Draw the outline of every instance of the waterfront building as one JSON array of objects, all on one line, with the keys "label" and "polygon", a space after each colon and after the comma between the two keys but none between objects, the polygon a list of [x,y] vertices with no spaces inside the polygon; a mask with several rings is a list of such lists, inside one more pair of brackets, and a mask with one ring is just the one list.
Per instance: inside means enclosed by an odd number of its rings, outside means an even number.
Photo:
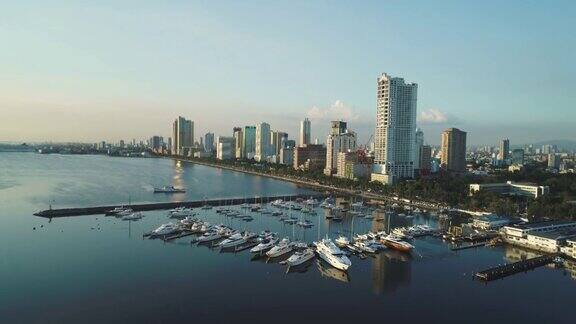
[{"label": "waterfront building", "polygon": [[240,159],[243,157],[243,131],[241,127],[234,127],[233,130],[233,135],[235,144],[234,147],[234,154],[235,158]]},{"label": "waterfront building", "polygon": [[500,142],[499,148],[498,159],[501,161],[506,161],[509,159],[509,155],[510,147],[509,139],[502,139]]},{"label": "waterfront building", "polygon": [[220,160],[225,160],[232,159],[235,157],[234,152],[235,138],[233,137],[218,136],[216,139],[216,158]]},{"label": "waterfront building", "polygon": [[503,227],[500,231],[503,240],[508,243],[550,253],[560,252],[562,247],[567,245],[567,240],[576,237],[576,222],[572,221],[545,221],[547,222],[525,223],[508,226]]},{"label": "waterfront building", "polygon": [[375,142],[375,157],[372,180],[387,184],[391,184],[402,178],[414,178],[414,152],[417,105],[417,83],[406,83],[403,78],[392,77],[384,73],[377,80],[377,108]]},{"label": "waterfront building", "polygon": [[510,181],[505,182],[507,183],[495,183],[473,184],[469,184],[469,194],[472,195],[479,191],[488,191],[493,192],[504,195],[519,196],[523,196],[536,198],[540,197],[549,193],[549,186],[539,186],[535,184],[531,183],[517,183]]},{"label": "waterfront building", "polygon": [[204,141],[205,151],[210,153],[214,152],[215,147],[214,146],[214,133],[213,133],[207,132],[204,137]]},{"label": "waterfront building", "polygon": [[332,121],[331,131],[327,138],[326,145],[326,163],[324,171],[325,175],[331,175],[337,173],[338,165],[338,154],[342,152],[350,152],[356,150],[356,134],[348,130],[346,122],[340,121]]},{"label": "waterfront building", "polygon": [[576,259],[576,238],[570,238],[566,240],[566,245],[561,248],[561,252],[568,257],[573,258],[571,259]]},{"label": "waterfront building", "polygon": [[466,132],[460,130],[456,128],[451,128],[446,130],[442,133],[441,150],[441,167],[444,171],[461,173],[466,171]]},{"label": "waterfront building", "polygon": [[548,153],[548,160],[547,162],[548,168],[558,170],[560,166],[561,159],[560,156],[554,153],[550,153],[549,155]]},{"label": "waterfront building", "polygon": [[299,144],[301,146],[311,144],[311,124],[310,119],[306,118],[300,123]]},{"label": "waterfront building", "polygon": [[173,123],[173,150],[172,154],[179,155],[187,155],[190,151],[194,143],[194,122],[179,116]]},{"label": "waterfront building", "polygon": [[270,138],[270,124],[263,122],[256,126],[256,134],[255,132],[256,141],[255,154],[254,159],[257,161],[266,161],[269,155],[271,139]]},{"label": "waterfront building", "polygon": [[326,161],[326,149],[323,145],[319,144],[308,144],[306,145],[297,147],[294,149],[293,166],[294,169],[309,170],[318,170],[322,169],[325,165]]},{"label": "waterfront building", "polygon": [[472,227],[482,230],[493,230],[501,228],[510,224],[511,220],[508,218],[501,217],[496,215],[485,215],[487,216],[482,216],[474,218],[472,222]]},{"label": "waterfront building", "polygon": [[243,144],[244,146],[242,152],[243,156],[241,157],[244,159],[254,159],[256,147],[256,127],[254,126],[245,126],[243,132]]},{"label": "waterfront building", "polygon": [[514,149],[512,152],[512,164],[517,165],[523,165],[524,163],[525,154],[525,150],[523,149]]}]

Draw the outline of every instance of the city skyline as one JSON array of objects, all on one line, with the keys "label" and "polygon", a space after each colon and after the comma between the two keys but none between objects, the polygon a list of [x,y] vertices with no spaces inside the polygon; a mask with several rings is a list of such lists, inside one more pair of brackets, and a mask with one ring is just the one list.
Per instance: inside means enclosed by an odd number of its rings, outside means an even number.
[{"label": "city skyline", "polygon": [[[541,3],[507,2],[495,13],[483,4],[461,3],[368,4],[354,10],[364,17],[362,24],[353,23],[355,14],[344,4],[325,5],[317,3],[277,3],[261,6],[255,3],[193,3],[175,2],[163,5],[149,2],[130,3],[66,4],[56,1],[50,6],[40,2],[33,6],[16,3],[1,4],[4,24],[0,30],[8,50],[0,54],[4,75],[0,80],[0,108],[3,117],[0,121],[0,141],[67,141],[90,142],[149,137],[151,133],[168,137],[171,131],[164,126],[180,115],[195,121],[198,135],[209,131],[228,137],[232,126],[253,125],[263,120],[297,138],[300,121],[308,117],[313,125],[312,141],[317,138],[322,142],[328,132],[330,120],[346,120],[358,133],[359,143],[364,143],[374,131],[376,102],[374,95],[374,81],[382,71],[419,84],[418,125],[426,133],[426,142],[438,146],[442,130],[451,127],[466,129],[470,145],[492,144],[505,137],[515,144],[575,138],[576,132],[571,123],[576,117],[573,89],[576,74],[569,54],[574,52],[569,15],[575,5],[560,1],[554,7]],[[333,17],[327,26],[318,18]],[[300,20],[298,26],[291,23],[296,14]],[[460,17],[463,12],[475,12],[473,16]],[[237,11],[239,5],[253,10]],[[490,24],[483,21],[489,12]]]}]

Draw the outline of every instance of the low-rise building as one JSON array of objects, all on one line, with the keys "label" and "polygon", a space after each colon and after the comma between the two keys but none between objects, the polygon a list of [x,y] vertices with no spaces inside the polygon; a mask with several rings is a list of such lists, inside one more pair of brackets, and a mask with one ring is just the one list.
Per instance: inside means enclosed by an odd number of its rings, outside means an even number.
[{"label": "low-rise building", "polygon": [[526,196],[536,198],[540,197],[549,193],[549,186],[539,186],[535,184],[529,183],[517,183],[510,181],[505,182],[507,183],[497,183],[475,184],[470,184],[469,189],[471,195],[479,191],[489,191],[497,193],[504,195],[521,196]]},{"label": "low-rise building", "polygon": [[475,228],[483,230],[493,230],[498,229],[510,224],[511,220],[508,218],[501,217],[496,215],[487,215],[485,216],[481,216],[473,219],[472,226]]},{"label": "low-rise building", "polygon": [[503,227],[500,232],[504,241],[510,244],[517,245],[541,251],[552,253],[559,252],[569,238],[576,237],[576,222],[556,221],[546,221],[548,222],[526,223]]}]

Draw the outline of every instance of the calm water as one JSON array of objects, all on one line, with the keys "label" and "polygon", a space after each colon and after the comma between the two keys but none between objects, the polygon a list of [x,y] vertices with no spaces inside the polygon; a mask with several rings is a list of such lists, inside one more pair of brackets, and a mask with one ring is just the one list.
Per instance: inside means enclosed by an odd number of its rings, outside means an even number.
[{"label": "calm water", "polygon": [[[0,322],[182,322],[283,322],[300,323],[326,321],[346,323],[353,321],[418,321],[468,323],[475,322],[574,323],[570,308],[576,295],[576,283],[568,270],[543,268],[487,284],[471,280],[472,273],[496,264],[517,260],[530,252],[513,248],[477,249],[452,252],[446,244],[434,238],[415,239],[416,255],[411,257],[388,251],[365,261],[352,256],[353,265],[347,276],[316,261],[301,272],[286,273],[286,266],[253,259],[248,252],[224,253],[190,244],[190,237],[169,243],[141,238],[142,234],[167,221],[166,212],[148,212],[143,220],[136,222],[122,222],[112,217],[86,216],[48,220],[32,216],[33,212],[46,208],[50,204],[56,207],[159,201],[297,193],[307,191],[289,183],[164,159],[133,159],[81,156],[39,155],[31,153],[0,153]],[[407,220],[396,217],[388,223],[349,217],[340,223],[329,223],[319,209],[319,216],[303,216],[317,224],[307,231],[287,225],[268,215],[252,214],[255,219],[249,223],[223,217],[207,210],[200,217],[213,223],[222,222],[238,229],[260,230],[271,229],[281,235],[311,241],[328,234],[362,232],[410,222],[435,224],[434,220],[423,217]],[[186,195],[153,195],[152,187],[168,184],[188,187]]]}]

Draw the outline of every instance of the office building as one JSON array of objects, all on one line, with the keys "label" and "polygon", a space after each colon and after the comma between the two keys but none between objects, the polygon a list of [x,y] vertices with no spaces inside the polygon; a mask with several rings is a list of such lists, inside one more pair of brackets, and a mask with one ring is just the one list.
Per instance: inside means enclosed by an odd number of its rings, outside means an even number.
[{"label": "office building", "polygon": [[469,194],[472,195],[477,192],[482,191],[488,191],[496,193],[503,195],[518,196],[522,196],[534,198],[538,198],[549,193],[549,186],[539,186],[535,184],[531,183],[517,183],[510,181],[505,182],[507,183],[494,183],[472,184],[469,185]]},{"label": "office building", "polygon": [[294,169],[307,170],[321,170],[325,166],[326,162],[326,149],[323,145],[317,144],[306,144],[308,145],[296,147],[294,150],[293,165]]},{"label": "office building", "polygon": [[205,151],[209,153],[210,153],[214,152],[215,148],[214,143],[214,133],[211,133],[209,132],[205,134],[204,139],[204,143]]},{"label": "office building", "polygon": [[216,158],[220,160],[225,160],[232,159],[235,157],[234,152],[235,138],[233,137],[218,136],[216,139]]},{"label": "office building", "polygon": [[182,117],[178,117],[173,124],[173,150],[172,154],[179,155],[188,155],[194,143],[194,122],[186,119]]},{"label": "office building", "polygon": [[302,146],[306,145],[311,143],[311,123],[309,119],[305,118],[300,124],[299,145]]},{"label": "office building", "polygon": [[271,133],[270,132],[270,124],[263,122],[256,126],[256,135],[255,133],[256,140],[255,157],[254,157],[256,161],[266,161],[268,156],[269,156],[271,139],[270,138]]},{"label": "office building", "polygon": [[414,152],[417,105],[417,83],[405,83],[404,79],[390,76],[384,73],[377,79],[377,111],[375,141],[375,159],[372,180],[390,184],[402,178],[414,178]]},{"label": "office building", "polygon": [[255,155],[256,147],[256,127],[254,126],[245,126],[243,132],[243,147],[242,154],[243,154],[242,158],[245,159],[254,159]]},{"label": "office building", "polygon": [[331,131],[327,138],[326,145],[326,165],[324,171],[325,175],[332,175],[337,173],[338,167],[338,154],[342,152],[347,152],[356,151],[356,134],[348,130],[346,122],[338,121],[331,121]]},{"label": "office building", "polygon": [[509,143],[509,139],[502,139],[500,142],[499,148],[498,159],[501,161],[507,161],[509,158],[509,154],[510,148]]},{"label": "office building", "polygon": [[235,158],[240,159],[243,157],[243,131],[241,127],[234,127],[233,130],[233,135],[235,143],[234,148],[234,154]]},{"label": "office building", "polygon": [[446,171],[451,172],[466,172],[466,132],[460,130],[456,128],[451,128],[446,130],[442,133],[441,150],[441,168]]}]

